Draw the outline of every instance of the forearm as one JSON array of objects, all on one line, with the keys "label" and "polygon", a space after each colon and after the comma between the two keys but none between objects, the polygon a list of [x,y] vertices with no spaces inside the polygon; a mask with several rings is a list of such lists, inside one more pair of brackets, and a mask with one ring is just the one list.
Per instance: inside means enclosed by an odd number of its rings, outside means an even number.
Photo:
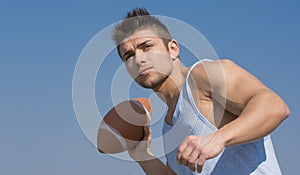
[{"label": "forearm", "polygon": [[145,156],[142,158],[136,158],[134,159],[138,161],[136,161],[140,166],[146,174],[147,175],[167,174],[168,174],[168,170],[166,165],[157,158],[155,156],[151,155],[147,155],[145,158]]},{"label": "forearm", "polygon": [[224,142],[225,146],[234,145],[250,142],[256,140],[265,136],[271,133],[289,114],[289,110],[285,103],[283,102],[281,98],[272,92],[264,91],[254,96],[249,100],[247,104],[238,118],[224,126],[214,134]]},{"label": "forearm", "polygon": [[168,165],[166,165],[153,155],[151,151],[150,150],[150,143],[152,139],[151,129],[145,125],[144,129],[144,133],[145,135],[142,141],[139,142],[133,149],[129,150],[128,151],[129,154],[131,158],[137,162],[146,174],[147,175],[156,175],[160,174],[165,175],[169,174],[171,175],[175,175],[177,174],[172,174],[170,169]]}]

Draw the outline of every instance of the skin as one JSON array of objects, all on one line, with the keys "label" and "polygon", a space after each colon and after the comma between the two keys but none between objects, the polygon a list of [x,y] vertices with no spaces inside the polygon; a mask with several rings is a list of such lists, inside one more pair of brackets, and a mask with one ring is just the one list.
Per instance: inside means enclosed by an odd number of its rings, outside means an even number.
[{"label": "skin", "polygon": [[[276,94],[248,72],[229,60],[220,60],[209,62],[203,62],[197,65],[191,72],[191,76],[189,82],[195,103],[199,110],[218,130],[214,133],[207,136],[193,135],[187,136],[178,149],[177,158],[177,162],[188,167],[193,171],[201,172],[206,160],[217,156],[227,146],[251,142],[261,138],[269,134],[285,119],[289,116],[289,109],[283,100]],[[168,124],[172,125],[172,117],[178,98],[181,89],[184,83],[189,68],[183,66],[178,57],[180,51],[176,40],[171,40],[166,48],[162,41],[152,29],[144,29],[138,31],[125,40],[120,46],[120,54],[126,66],[127,70],[134,80],[143,87],[153,89],[157,94],[168,106],[168,111],[165,119]],[[156,174],[175,174],[169,166],[164,164],[152,154],[149,148],[152,137],[150,127],[144,127],[145,137],[135,148],[129,151],[130,156],[138,162],[147,175]]]}]

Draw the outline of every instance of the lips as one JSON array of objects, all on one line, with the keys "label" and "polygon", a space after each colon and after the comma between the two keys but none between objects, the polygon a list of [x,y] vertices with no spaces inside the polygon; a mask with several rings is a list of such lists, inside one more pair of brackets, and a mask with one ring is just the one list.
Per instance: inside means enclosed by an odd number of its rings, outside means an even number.
[{"label": "lips", "polygon": [[141,72],[140,70],[138,74],[141,76],[145,75],[149,73],[151,71],[152,67],[148,67],[148,68],[141,69]]}]

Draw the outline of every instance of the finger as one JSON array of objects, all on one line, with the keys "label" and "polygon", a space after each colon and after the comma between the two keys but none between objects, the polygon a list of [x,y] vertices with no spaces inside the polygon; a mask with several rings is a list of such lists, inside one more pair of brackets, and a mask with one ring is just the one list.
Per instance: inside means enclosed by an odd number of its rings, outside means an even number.
[{"label": "finger", "polygon": [[149,126],[144,126],[143,131],[144,129],[144,136],[143,141],[148,141],[152,139],[152,134],[151,130]]},{"label": "finger", "polygon": [[197,172],[200,173],[202,172],[202,169],[206,160],[206,158],[202,153],[199,157],[197,164]]},{"label": "finger", "polygon": [[196,149],[194,149],[190,156],[188,160],[188,166],[191,170],[195,172],[196,171],[196,167],[195,164],[196,166],[196,161],[198,158],[200,154],[200,150]]},{"label": "finger", "polygon": [[190,156],[194,149],[193,145],[189,144],[185,149],[181,156],[181,160],[180,158],[181,164],[182,164],[186,166],[188,166],[188,160],[190,157]]},{"label": "finger", "polygon": [[182,144],[178,149],[178,151],[176,159],[178,164],[179,164],[180,166],[181,162],[182,155],[187,146],[187,143],[182,143]]},{"label": "finger", "polygon": [[178,152],[176,158],[178,164],[181,164],[181,161],[180,161],[182,157],[182,154],[188,145],[189,141],[190,143],[191,138],[189,137],[188,136],[178,148]]}]

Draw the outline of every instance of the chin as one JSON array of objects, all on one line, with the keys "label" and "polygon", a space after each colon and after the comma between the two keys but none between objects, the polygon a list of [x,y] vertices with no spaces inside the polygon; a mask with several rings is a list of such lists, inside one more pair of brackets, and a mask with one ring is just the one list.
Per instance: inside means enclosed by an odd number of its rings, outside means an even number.
[{"label": "chin", "polygon": [[138,82],[138,84],[144,88],[151,89],[152,89],[157,86],[157,83],[147,82]]},{"label": "chin", "polygon": [[157,76],[154,77],[156,78],[151,78],[154,76],[150,77],[141,79],[136,79],[136,82],[141,86],[148,89],[153,89],[161,84],[162,84],[167,77],[168,76],[161,76],[157,75]]}]

